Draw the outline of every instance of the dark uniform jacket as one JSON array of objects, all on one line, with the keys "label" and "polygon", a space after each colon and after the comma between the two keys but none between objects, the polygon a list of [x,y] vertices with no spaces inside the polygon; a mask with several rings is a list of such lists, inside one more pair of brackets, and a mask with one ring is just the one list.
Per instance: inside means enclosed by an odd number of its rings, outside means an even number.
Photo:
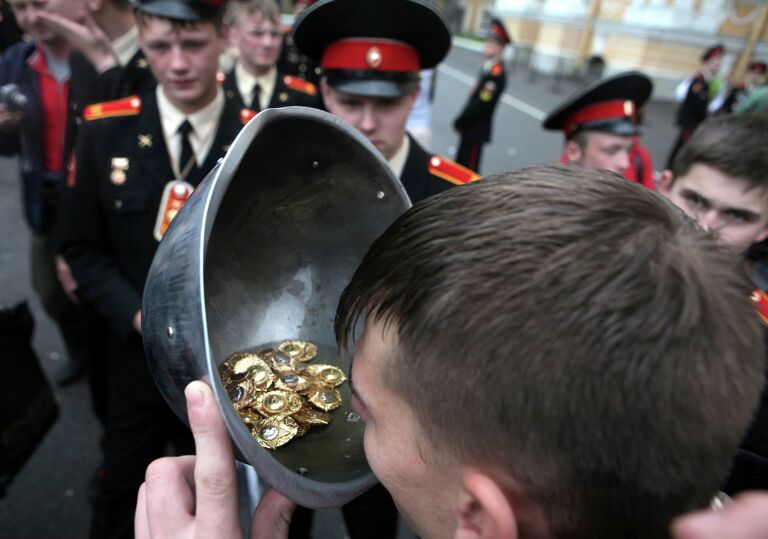
[{"label": "dark uniform jacket", "polygon": [[688,130],[693,130],[707,117],[707,109],[709,102],[709,85],[706,79],[701,73],[697,73],[691,82],[685,98],[678,109],[677,118],[677,124],[680,128]]},{"label": "dark uniform jacket", "polygon": [[321,71],[318,63],[300,50],[296,45],[293,39],[290,27],[284,31],[283,41],[280,56],[277,62],[278,70],[282,73],[295,76],[308,81],[319,86]]},{"label": "dark uniform jacket", "polygon": [[132,95],[142,94],[151,90],[156,84],[143,52],[140,48],[125,66],[117,65],[100,74],[92,88],[91,102],[102,102]]},{"label": "dark uniform jacket", "polygon": [[734,86],[729,92],[722,106],[717,112],[722,112],[729,113],[733,112],[736,106],[740,103],[748,96],[750,92],[743,83],[741,83]]},{"label": "dark uniform jacket", "polygon": [[[158,243],[153,233],[164,187],[170,181],[175,179],[166,148],[154,90],[141,95],[141,109],[139,114],[108,117],[84,122],[80,132],[76,154],[76,173],[67,209],[70,216],[61,232],[60,245],[78,284],[78,293],[93,305],[99,313],[107,318],[114,333],[124,337],[131,333],[133,316],[140,308],[145,279]],[[239,110],[231,100],[225,100],[225,107],[211,148],[202,167],[193,169],[184,180],[196,187],[223,155],[242,127]],[[114,169],[114,158],[127,158],[128,164],[124,180],[118,184],[111,180]]]},{"label": "dark uniform jacket", "polygon": [[433,155],[426,152],[412,136],[408,135],[410,142],[410,147],[400,179],[413,204],[427,197],[446,190],[456,185],[460,185],[478,179],[478,175],[472,171],[452,161],[437,155]]},{"label": "dark uniform jacket", "polygon": [[[302,106],[323,109],[323,103],[317,87],[313,84],[306,81],[290,75],[285,75],[278,70],[273,92],[269,100],[268,108],[276,108],[290,106]],[[240,108],[251,108],[251,103],[245,103],[238,89],[234,67],[226,76],[223,85],[227,99],[233,100]]]},{"label": "dark uniform jacket", "polygon": [[491,141],[492,123],[493,113],[506,85],[506,75],[502,62],[496,62],[488,69],[483,69],[467,103],[461,113],[454,121],[454,127],[461,135],[463,140],[475,143],[485,143]]}]

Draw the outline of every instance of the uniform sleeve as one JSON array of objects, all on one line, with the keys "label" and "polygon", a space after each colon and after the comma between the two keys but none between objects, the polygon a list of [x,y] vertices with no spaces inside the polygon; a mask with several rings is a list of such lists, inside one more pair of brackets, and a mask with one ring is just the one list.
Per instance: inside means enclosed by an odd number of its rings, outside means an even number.
[{"label": "uniform sleeve", "polygon": [[503,91],[505,86],[505,80],[503,72],[496,76],[491,75],[490,73],[481,78],[472,93],[465,107],[459,116],[454,120],[454,126],[458,131],[462,131],[474,123],[489,118],[492,114]]},{"label": "uniform sleeve", "polygon": [[93,305],[97,312],[106,318],[117,335],[127,338],[132,330],[133,318],[141,306],[141,297],[119,270],[115,254],[110,244],[104,211],[100,201],[99,184],[99,160],[103,153],[101,141],[109,140],[98,123],[82,125],[77,144],[75,163],[76,171],[74,184],[65,194],[61,211],[67,212],[58,219],[61,229],[58,244],[71,269],[78,286],[78,294]]}]

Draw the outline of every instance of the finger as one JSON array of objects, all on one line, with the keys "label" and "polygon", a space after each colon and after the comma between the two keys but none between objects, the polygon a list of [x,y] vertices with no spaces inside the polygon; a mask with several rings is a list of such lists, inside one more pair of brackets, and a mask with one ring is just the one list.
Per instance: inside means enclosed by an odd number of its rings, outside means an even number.
[{"label": "finger", "polygon": [[146,516],[151,537],[172,537],[178,535],[181,529],[191,529],[194,519],[195,504],[193,491],[190,485],[194,472],[195,456],[160,458],[151,463],[147,470],[145,478]]},{"label": "finger", "polygon": [[715,512],[711,511],[703,511],[684,516],[676,520],[673,524],[673,532],[675,539],[765,539],[768,535],[768,494],[752,492],[740,495],[726,505],[724,510]]},{"label": "finger", "polygon": [[197,381],[189,384],[185,391],[189,420],[195,440],[196,450],[195,481],[197,498],[196,503],[196,536],[201,537],[227,537],[241,534],[237,496],[237,482],[233,455],[228,433],[224,424],[211,389],[207,384]]},{"label": "finger", "polygon": [[138,493],[134,521],[134,531],[135,539],[151,539],[147,515],[146,498],[146,485],[144,482],[140,488]]},{"label": "finger", "polygon": [[286,539],[288,535],[291,519],[296,507],[295,503],[275,490],[271,489],[262,498],[254,513],[249,535],[249,539]]}]

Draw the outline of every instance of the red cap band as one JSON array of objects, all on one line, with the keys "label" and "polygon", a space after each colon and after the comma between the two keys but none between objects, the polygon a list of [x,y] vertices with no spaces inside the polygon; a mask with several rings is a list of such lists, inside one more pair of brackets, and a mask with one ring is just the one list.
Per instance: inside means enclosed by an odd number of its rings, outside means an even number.
[{"label": "red cap band", "polygon": [[583,108],[579,110],[566,119],[564,123],[566,136],[569,136],[575,132],[579,126],[587,123],[613,119],[628,118],[634,118],[635,114],[635,108],[634,103],[630,100],[610,100],[594,104]]},{"label": "red cap band", "polygon": [[340,69],[386,71],[399,72],[417,72],[421,69],[418,53],[414,47],[399,41],[351,38],[338,41],[327,46],[322,56],[321,65],[324,69]]}]

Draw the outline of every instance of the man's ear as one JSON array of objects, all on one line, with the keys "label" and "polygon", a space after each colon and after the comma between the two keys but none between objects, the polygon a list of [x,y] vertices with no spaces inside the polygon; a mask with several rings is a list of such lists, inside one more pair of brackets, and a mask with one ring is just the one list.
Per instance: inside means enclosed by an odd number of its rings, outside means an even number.
[{"label": "man's ear", "polygon": [[565,148],[565,154],[567,161],[580,164],[583,158],[583,153],[578,143],[572,140],[567,140]]},{"label": "man's ear", "polygon": [[458,525],[454,539],[518,539],[517,521],[514,508],[502,488],[492,476],[476,468],[464,466],[461,472],[461,489],[459,495],[457,514]]},{"label": "man's ear", "polygon": [[104,6],[104,0],[86,0],[86,6],[89,12],[96,13],[102,10]]},{"label": "man's ear", "polygon": [[658,191],[663,195],[668,198],[670,197],[672,187],[674,179],[672,171],[668,169],[664,169],[659,178],[658,187]]}]

